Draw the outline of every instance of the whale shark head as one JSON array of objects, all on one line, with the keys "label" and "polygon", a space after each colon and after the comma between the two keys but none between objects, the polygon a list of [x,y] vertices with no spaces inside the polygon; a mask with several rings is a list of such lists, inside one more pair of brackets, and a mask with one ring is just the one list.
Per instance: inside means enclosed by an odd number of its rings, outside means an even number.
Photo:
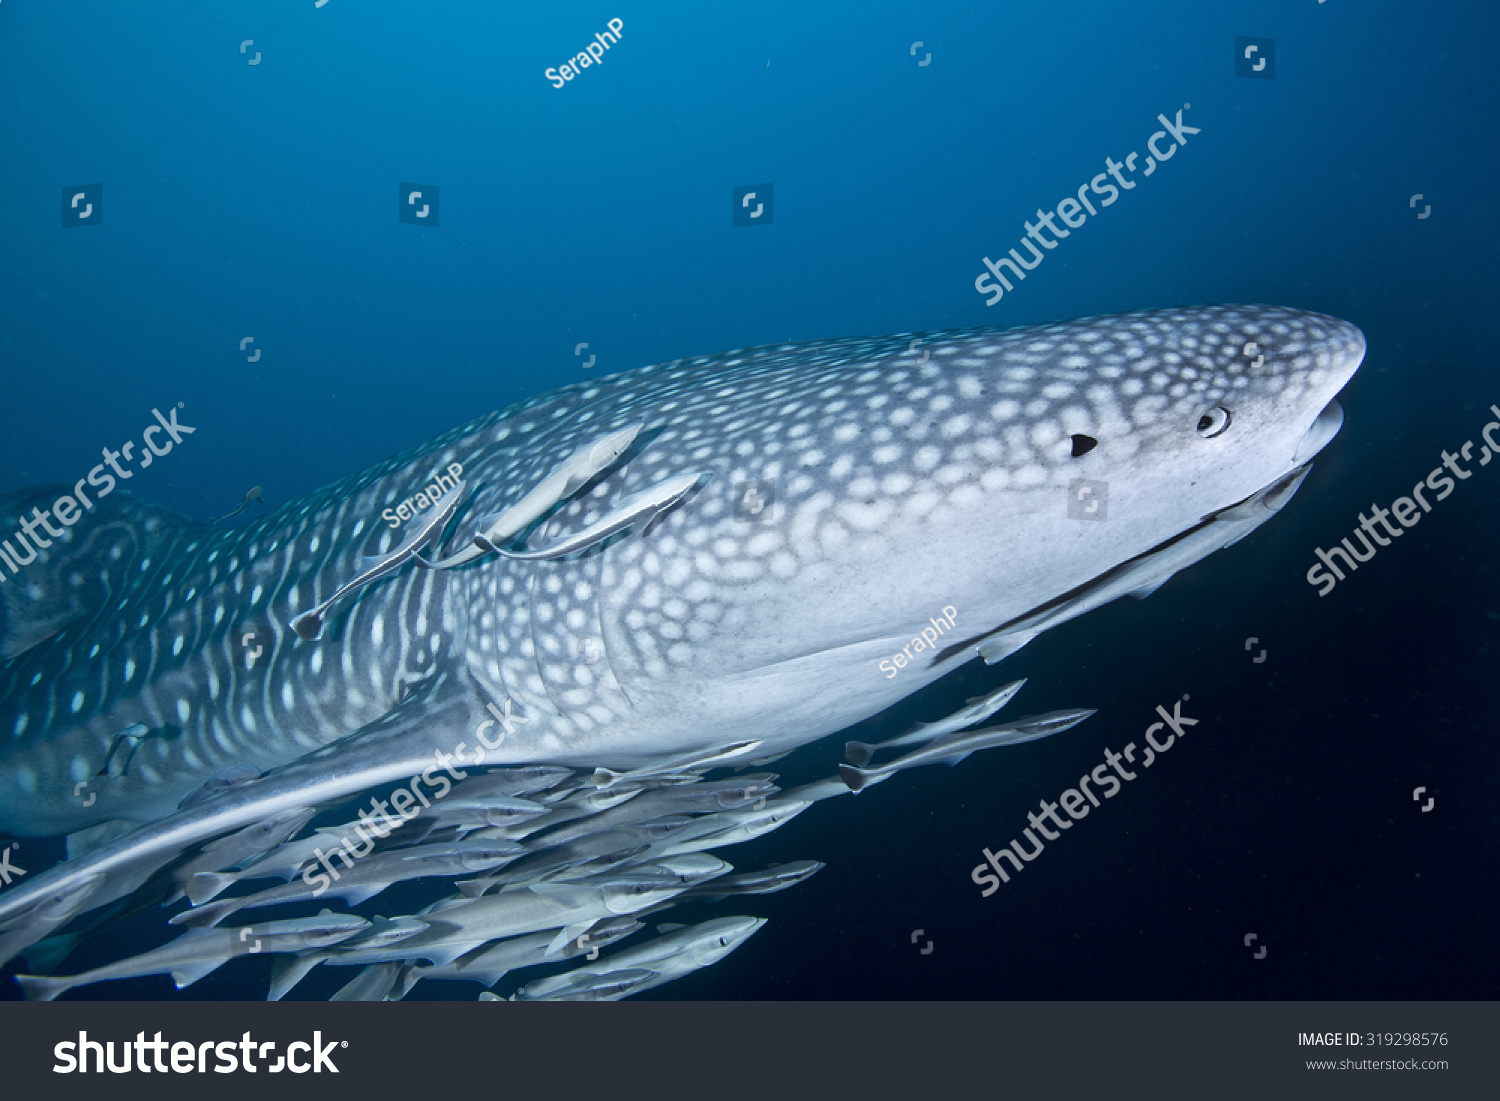
[{"label": "whale shark head", "polygon": [[[1297,471],[1335,432],[1342,416],[1334,397],[1361,362],[1366,342],[1357,327],[1331,317],[1276,307],[1206,307],[1102,317],[1012,331],[984,329],[754,349],[632,373],[637,390],[620,410],[662,429],[626,469],[634,486],[687,470],[711,472],[714,483],[667,518],[660,531],[610,548],[585,591],[599,591],[601,647],[633,710],[649,714],[657,738],[675,724],[683,741],[711,715],[716,731],[752,732],[783,749],[875,713],[953,666],[932,659],[953,641],[980,636],[1151,550]],[[567,654],[566,641],[553,643],[554,616],[568,616],[570,574],[539,574],[538,587],[561,600],[506,683],[588,695],[573,661],[549,670],[548,653]],[[938,620],[941,644],[882,666]],[[594,514],[585,499],[569,507],[580,520]]]}]

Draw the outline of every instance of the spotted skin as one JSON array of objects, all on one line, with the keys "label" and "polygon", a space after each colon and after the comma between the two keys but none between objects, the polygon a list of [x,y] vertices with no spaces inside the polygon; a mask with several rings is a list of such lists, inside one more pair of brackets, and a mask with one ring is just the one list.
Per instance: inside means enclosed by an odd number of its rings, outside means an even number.
[{"label": "spotted skin", "polygon": [[[1318,314],[1259,306],[1163,310],[1008,331],[979,329],[779,345],[680,360],[580,383],[492,414],[230,531],[217,532],[116,492],[1,590],[0,640],[11,650],[64,623],[0,667],[0,829],[24,835],[66,832],[112,818],[154,819],[226,765],[274,769],[382,717],[410,691],[444,672],[466,672],[485,696],[526,716],[497,759],[617,767],[754,737],[770,752],[793,748],[875,713],[974,655],[915,663],[890,679],[877,666],[946,605],[957,609],[959,637],[977,636],[1139,554],[1285,474],[1304,432],[1358,366],[1365,344],[1356,327]],[[458,462],[471,492],[438,553],[467,546],[477,520],[512,505],[582,445],[635,422],[646,426],[626,460],[527,536],[540,547],[594,522],[624,497],[670,477],[699,470],[713,477],[645,534],[636,532],[575,559],[521,563],[492,556],[449,572],[407,568],[335,606],[321,641],[303,642],[286,625],[401,540],[379,516]],[[1066,492],[1077,477],[1109,482],[1109,521],[1089,524],[1067,517]],[[139,721],[151,728],[122,777],[97,777],[117,733]],[[746,482],[774,482],[776,503],[753,521],[735,518],[734,505]],[[0,497],[0,532],[52,493],[41,489]],[[1230,428],[1206,440],[1196,426],[1216,405],[1230,411]],[[1075,433],[1098,443],[1075,457]],[[247,630],[264,651],[250,662]]]}]

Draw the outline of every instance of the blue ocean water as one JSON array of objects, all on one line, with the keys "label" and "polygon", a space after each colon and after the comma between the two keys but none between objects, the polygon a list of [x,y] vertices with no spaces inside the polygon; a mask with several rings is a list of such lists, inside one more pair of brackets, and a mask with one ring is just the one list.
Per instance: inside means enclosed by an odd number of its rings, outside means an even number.
[{"label": "blue ocean water", "polygon": [[[1304,579],[1316,546],[1330,546],[1480,433],[1500,395],[1494,323],[1497,210],[1483,197],[1497,168],[1494,5],[1328,0],[1023,3],[603,4],[3,0],[0,20],[0,491],[76,479],[171,406],[196,432],[128,486],[136,495],[202,520],[229,511],[252,484],[279,505],[486,412],[592,375],[741,346],[974,325],[1015,326],[1180,303],[1265,302],[1326,312],[1363,328],[1368,359],[1340,398],[1348,418],[1287,511],[1252,537],[1181,574],[1146,602],[1122,601],[1047,634],[996,669],[975,664],[857,728],[866,741],[945,714],[968,697],[1026,675],[1023,712],[1087,705],[1101,712],[1068,735],[902,776],[870,793],[825,803],[733,856],[745,868],[805,857],[829,864],[809,883],[754,903],[769,925],[726,961],[658,992],[673,998],[1494,998],[1500,989],[1496,707],[1498,473],[1480,468],[1415,528],[1323,598]],[[1050,799],[1187,693],[1201,725],[1154,771],[1070,832],[993,896],[981,899],[968,873]],[[1145,144],[1179,113],[1195,133],[991,307],[974,288],[984,263],[1021,241],[1024,224]],[[240,961],[193,988],[195,997],[262,997],[261,961]],[[615,20],[622,31],[605,56],[557,88],[545,77]],[[787,783],[828,775],[840,756],[841,736],[779,764]],[[770,222],[735,226],[734,189],[770,184]],[[1235,75],[1242,37],[1274,41],[1274,77]],[[163,980],[81,990],[79,996],[159,996]]]}]

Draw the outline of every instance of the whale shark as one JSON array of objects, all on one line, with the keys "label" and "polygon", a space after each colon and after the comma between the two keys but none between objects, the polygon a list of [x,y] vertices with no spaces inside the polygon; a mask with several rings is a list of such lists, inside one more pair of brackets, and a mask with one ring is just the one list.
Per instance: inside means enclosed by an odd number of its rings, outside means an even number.
[{"label": "whale shark", "polygon": [[[486,415],[233,529],[214,529],[122,493],[109,496],[0,592],[0,832],[82,838],[64,861],[0,891],[0,929],[14,954],[34,911],[65,895],[79,914],[121,899],[203,844],[297,808],[331,806],[445,768],[559,766],[630,790],[698,780],[707,770],[775,758],[869,718],[976,658],[997,663],[1044,631],[1128,592],[1140,596],[1278,513],[1343,420],[1336,397],[1364,359],[1364,334],[1339,318],[1274,305],[1160,309],[1014,329],[979,328],[779,344],[682,359],[587,380]],[[394,531],[380,513],[457,462],[463,487]],[[955,608],[958,628],[891,679],[879,667],[941,608]],[[0,530],[11,530],[59,488],[42,486],[0,496]],[[292,626],[315,609],[327,609],[318,638]]]}]

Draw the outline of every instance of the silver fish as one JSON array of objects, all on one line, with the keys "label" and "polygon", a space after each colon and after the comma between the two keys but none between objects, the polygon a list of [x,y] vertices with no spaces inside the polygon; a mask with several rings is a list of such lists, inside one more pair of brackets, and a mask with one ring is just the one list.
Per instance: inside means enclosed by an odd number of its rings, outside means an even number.
[{"label": "silver fish", "polygon": [[402,965],[394,963],[382,963],[367,966],[352,980],[330,997],[329,1001],[385,1001],[399,980]]},{"label": "silver fish", "polygon": [[327,961],[356,962],[355,957],[358,952],[387,952],[392,946],[429,928],[428,924],[414,917],[404,916],[391,919],[377,916],[371,920],[370,927],[326,950],[297,953],[293,955],[279,955],[273,963],[271,981],[267,1001],[279,1001],[316,967]]},{"label": "silver fish", "polygon": [[1005,685],[988,695],[969,699],[964,707],[938,722],[917,724],[904,734],[877,744],[852,741],[846,742],[845,755],[847,763],[857,766],[866,766],[876,752],[905,745],[926,743],[984,721],[1005,706],[1025,684],[1024,678]]},{"label": "silver fish", "polygon": [[193,929],[160,948],[75,975],[51,977],[16,975],[28,1000],[51,1000],[74,987],[114,979],[133,978],[156,974],[170,974],[178,989],[191,985],[238,955],[292,951],[323,947],[354,936],[371,925],[367,919],[325,911],[316,917],[298,918],[230,929]]},{"label": "silver fish", "polygon": [[594,771],[591,782],[601,789],[609,788],[619,784],[638,782],[718,767],[744,758],[755,751],[762,743],[756,740],[731,743],[726,746],[675,758],[621,773],[602,767]]},{"label": "silver fish", "polygon": [[513,843],[490,841],[462,841],[397,849],[368,855],[341,871],[330,857],[325,863],[326,871],[309,869],[301,879],[243,897],[222,900],[195,907],[171,918],[169,923],[196,927],[213,926],[239,910],[324,897],[340,899],[349,905],[357,905],[377,895],[396,883],[427,877],[446,877],[490,871],[522,856],[526,850]]},{"label": "silver fish", "polygon": [[727,875],[685,892],[683,898],[701,898],[712,903],[731,895],[760,895],[777,893],[803,882],[827,865],[811,860],[800,860],[784,864],[774,865],[762,871]]},{"label": "silver fish", "polygon": [[[661,973],[645,968],[628,968],[601,972],[590,969],[581,969],[566,973],[564,980],[538,986],[539,993],[531,995],[525,987],[509,1000],[582,1001],[613,1001],[648,988],[662,978]],[[480,1000],[499,1000],[497,996],[481,993]]]},{"label": "silver fish", "polygon": [[471,547],[436,565],[441,568],[451,568],[500,549],[514,537],[558,504],[572,497],[613,466],[629,448],[643,427],[638,423],[607,435],[580,448],[520,500],[498,515],[481,519]]},{"label": "silver fish", "polygon": [[705,484],[713,475],[696,473],[675,476],[623,498],[610,512],[578,532],[562,538],[538,550],[512,550],[497,546],[492,547],[506,558],[519,561],[535,561],[552,560],[581,553],[616,535],[638,527],[644,535],[660,517],[681,502],[688,494]]},{"label": "silver fish", "polygon": [[405,538],[396,548],[376,558],[357,576],[339,587],[325,600],[292,619],[288,625],[302,639],[312,641],[321,637],[326,613],[337,600],[368,585],[378,579],[396,571],[417,557],[419,550],[438,536],[456,511],[466,489],[465,484],[460,480],[428,509],[411,521]]},{"label": "silver fish", "polygon": [[491,988],[510,972],[583,955],[594,955],[600,950],[639,931],[645,925],[631,916],[619,915],[601,919],[567,945],[560,954],[546,955],[555,934],[545,932],[506,939],[474,950],[441,967],[413,967],[403,981],[403,996],[419,981],[426,979],[465,980],[475,981]]},{"label": "silver fish", "polygon": [[87,908],[104,881],[104,875],[96,873],[88,876],[69,878],[53,889],[52,893],[36,901],[19,920],[12,922],[0,937],[0,959],[8,960],[18,952],[45,937],[54,929],[62,925]]},{"label": "silver fish", "polygon": [[[294,808],[206,845],[198,856],[172,869],[172,877],[179,886],[179,891],[167,899],[168,904],[185,894],[188,885],[199,875],[214,876],[222,869],[252,861],[278,846],[304,826],[316,813],[315,808]],[[226,877],[232,882],[234,877]]]},{"label": "silver fish", "polygon": [[990,748],[1020,744],[1044,738],[1071,728],[1095,713],[1093,709],[1073,709],[1025,718],[1014,723],[946,736],[878,768],[862,769],[846,764],[840,766],[840,775],[851,790],[857,792],[903,770],[929,764],[956,765],[973,753]]},{"label": "silver fish", "polygon": [[210,520],[209,524],[216,524],[223,520],[229,519],[243,511],[253,503],[259,502],[264,505],[262,498],[262,487],[258,485],[252,487],[247,491],[239,505],[228,513]]},{"label": "silver fish", "polygon": [[677,928],[639,946],[614,953],[607,959],[559,975],[530,982],[517,991],[516,1000],[555,1000],[584,993],[597,983],[623,971],[644,970],[655,976],[642,983],[632,983],[627,993],[638,993],[719,961],[741,945],[765,924],[765,919],[741,916],[715,918],[697,925]]},{"label": "silver fish", "polygon": [[731,780],[670,785],[659,789],[644,791],[622,805],[598,813],[582,822],[546,831],[536,838],[535,844],[559,845],[602,830],[641,822],[668,815],[702,813],[742,809],[762,799],[776,795],[779,790],[772,782],[759,778],[745,777]]},{"label": "silver fish", "polygon": [[731,866],[715,857],[700,855],[668,859],[624,873],[566,884],[540,883],[518,890],[467,900],[454,900],[429,908],[420,915],[432,929],[393,949],[396,959],[425,958],[439,967],[490,941],[546,930],[556,931],[544,954],[553,956],[603,918],[633,914],[656,905],[699,883],[731,870]]}]

